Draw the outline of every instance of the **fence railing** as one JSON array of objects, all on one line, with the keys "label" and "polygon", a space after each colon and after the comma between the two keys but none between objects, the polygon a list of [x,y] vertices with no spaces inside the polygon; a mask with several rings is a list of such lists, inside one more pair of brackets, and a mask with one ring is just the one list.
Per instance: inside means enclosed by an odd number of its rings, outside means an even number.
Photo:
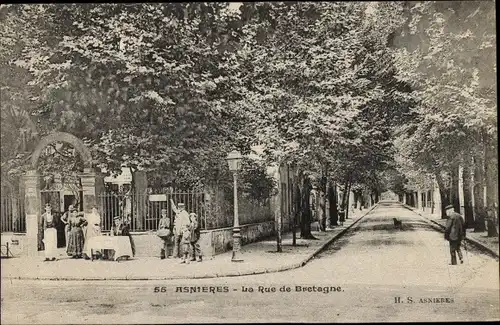
[{"label": "fence railing", "polygon": [[4,196],[1,196],[0,205],[0,232],[11,232],[26,233],[26,218],[24,208],[24,200],[12,195],[8,195]]},{"label": "fence railing", "polygon": [[173,221],[175,217],[170,200],[172,199],[176,205],[181,202],[185,204],[186,211],[196,213],[201,223],[202,229],[207,229],[205,195],[203,192],[179,192],[160,194],[138,194],[134,193],[128,194],[118,194],[113,192],[110,192],[99,195],[101,220],[102,230],[109,231],[113,224],[113,219],[118,216],[128,220],[131,226],[131,231],[152,231],[157,230],[158,224],[161,217],[161,210],[166,208],[168,217]]},{"label": "fence railing", "polygon": [[[190,213],[192,212],[197,214],[201,224],[201,228],[206,230],[229,227],[233,226],[234,220],[232,202],[224,202],[220,209],[213,210],[212,202],[207,201],[207,196],[202,192],[178,192],[158,194],[120,194],[113,192],[109,192],[99,195],[101,222],[101,229],[104,231],[109,231],[113,224],[113,219],[118,216],[127,220],[131,225],[130,229],[135,232],[148,231],[156,231],[161,217],[161,210],[166,208],[167,216],[173,221],[175,218],[175,213],[173,212],[170,200],[172,199],[176,205],[181,202],[185,204],[186,211]],[[241,224],[255,223],[269,221],[274,219],[269,203],[263,204],[258,204],[245,199],[239,200],[239,220]]]}]

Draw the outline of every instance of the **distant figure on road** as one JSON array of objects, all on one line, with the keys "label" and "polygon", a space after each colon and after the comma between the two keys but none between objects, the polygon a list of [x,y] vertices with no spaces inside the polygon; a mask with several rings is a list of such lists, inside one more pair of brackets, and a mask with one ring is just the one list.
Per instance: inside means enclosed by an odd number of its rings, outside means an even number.
[{"label": "distant figure on road", "polygon": [[449,241],[450,247],[451,261],[451,265],[457,265],[456,253],[458,253],[459,258],[462,265],[463,263],[463,256],[460,248],[461,244],[461,241],[465,239],[466,235],[464,220],[461,215],[455,212],[452,205],[449,205],[445,207],[448,218],[445,230],[445,239]]}]

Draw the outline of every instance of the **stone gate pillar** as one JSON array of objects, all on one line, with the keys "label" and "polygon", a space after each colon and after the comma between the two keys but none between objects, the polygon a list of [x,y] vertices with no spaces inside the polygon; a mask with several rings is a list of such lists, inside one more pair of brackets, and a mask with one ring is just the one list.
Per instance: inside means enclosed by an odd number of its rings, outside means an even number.
[{"label": "stone gate pillar", "polygon": [[[100,194],[102,194],[104,190],[104,178],[101,173],[97,172],[92,168],[84,168],[84,172],[80,175],[83,193],[83,210],[85,214],[91,213],[92,208],[95,204],[100,210],[102,206]],[[99,211],[102,217],[103,211]]]},{"label": "stone gate pillar", "polygon": [[24,176],[25,190],[25,202],[26,224],[26,234],[25,253],[29,256],[38,256],[38,248],[42,238],[42,231],[40,228],[40,222],[42,210],[41,207],[41,177],[37,170],[28,170]]}]

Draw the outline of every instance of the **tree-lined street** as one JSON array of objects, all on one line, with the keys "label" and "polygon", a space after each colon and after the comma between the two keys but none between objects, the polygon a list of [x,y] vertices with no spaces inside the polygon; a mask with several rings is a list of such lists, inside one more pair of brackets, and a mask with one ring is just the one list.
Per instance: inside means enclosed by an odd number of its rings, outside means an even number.
[{"label": "tree-lined street", "polygon": [[[469,245],[476,240],[498,245],[498,172],[495,1],[285,2],[227,2],[13,4],[0,5],[1,207],[2,256],[12,257],[2,267],[2,320],[8,323],[33,322],[72,323],[76,322],[367,321],[495,320],[499,318],[498,260]],[[146,279],[155,271],[186,280],[144,281],[78,281],[84,279]],[[105,248],[130,259],[122,264],[93,259]],[[463,264],[449,265],[451,254],[462,244]],[[180,264],[177,257],[189,258],[189,246],[200,262]],[[170,257],[170,244],[182,250]],[[253,267],[272,267],[258,275]],[[73,281],[44,281],[50,277]],[[209,269],[212,279],[201,279]],[[249,252],[243,262],[237,255]]]},{"label": "tree-lined street", "polygon": [[[76,319],[90,323],[111,322],[115,323],[158,322],[239,322],[286,321],[330,322],[345,321],[439,321],[498,320],[499,311],[498,282],[498,261],[470,247],[467,248],[464,265],[450,266],[448,247],[441,234],[418,215],[395,202],[382,202],[357,225],[304,267],[294,270],[262,275],[199,280],[137,281],[4,281],[2,287],[2,322],[11,323],[45,322],[56,323],[72,322]],[[177,286],[227,286],[230,292],[206,293],[176,293]],[[296,292],[296,286],[309,287],[341,287],[342,292]],[[403,222],[403,230],[394,229],[392,217],[399,217]],[[277,288],[277,293],[259,293],[258,286]],[[283,285],[291,287],[291,293],[278,292]],[[154,293],[154,287],[166,287],[165,293]],[[253,287],[255,292],[241,292],[242,287]],[[401,303],[395,303],[397,297],[401,297]],[[414,303],[407,302],[409,296]]]}]

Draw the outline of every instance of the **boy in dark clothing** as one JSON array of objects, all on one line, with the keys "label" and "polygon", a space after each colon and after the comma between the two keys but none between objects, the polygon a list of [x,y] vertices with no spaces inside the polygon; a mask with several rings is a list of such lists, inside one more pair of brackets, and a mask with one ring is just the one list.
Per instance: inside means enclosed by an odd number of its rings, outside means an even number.
[{"label": "boy in dark clothing", "polygon": [[202,256],[200,246],[198,242],[199,242],[200,236],[200,226],[199,224],[197,215],[194,213],[190,213],[189,218],[190,216],[190,227],[191,231],[190,242],[191,250],[192,252],[191,261],[195,261],[196,260],[196,256],[198,256],[198,262],[202,262]]}]

